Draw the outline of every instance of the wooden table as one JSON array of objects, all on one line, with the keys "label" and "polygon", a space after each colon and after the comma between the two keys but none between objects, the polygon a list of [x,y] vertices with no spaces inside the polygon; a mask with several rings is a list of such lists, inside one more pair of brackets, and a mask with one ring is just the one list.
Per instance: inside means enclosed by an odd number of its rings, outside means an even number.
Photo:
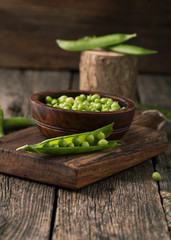
[{"label": "wooden table", "polygon": [[[76,191],[56,187],[2,174],[0,174],[0,239],[5,240],[18,239],[24,239],[39,240],[43,239],[72,240],[83,240],[94,239],[107,240],[112,239],[139,240],[170,239],[171,221],[171,186],[170,182],[171,170],[168,166],[168,161],[171,160],[171,145],[170,143],[168,151],[143,163],[101,181],[88,186]],[[0,104],[3,106],[5,117],[16,116],[25,116],[31,118],[29,99],[32,93],[40,91],[56,89],[60,90],[65,89],[78,89],[79,77],[77,72],[61,71],[12,70],[0,69],[0,80],[1,84],[0,91],[1,100]],[[145,104],[150,104],[171,109],[171,81],[170,76],[154,75],[145,75],[138,75],[137,94],[139,101]],[[155,170],[161,173],[163,180],[158,183],[153,180],[151,176]]]}]

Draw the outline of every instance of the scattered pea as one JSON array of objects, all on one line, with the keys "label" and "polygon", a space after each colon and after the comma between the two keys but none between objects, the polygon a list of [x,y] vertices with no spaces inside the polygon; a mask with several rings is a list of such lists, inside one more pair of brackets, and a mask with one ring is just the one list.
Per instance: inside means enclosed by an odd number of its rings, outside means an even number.
[{"label": "scattered pea", "polygon": [[159,174],[161,173],[155,172],[152,174],[152,178],[156,181],[161,181],[162,179],[161,175]]},{"label": "scattered pea", "polygon": [[45,102],[48,103],[50,103],[50,105],[52,101],[52,97],[48,96],[45,97]]}]

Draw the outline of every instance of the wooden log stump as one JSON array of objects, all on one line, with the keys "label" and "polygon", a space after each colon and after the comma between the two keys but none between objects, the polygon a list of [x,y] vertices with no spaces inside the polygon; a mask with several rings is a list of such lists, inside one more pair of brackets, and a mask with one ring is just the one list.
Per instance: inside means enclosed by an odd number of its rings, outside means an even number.
[{"label": "wooden log stump", "polygon": [[100,51],[85,51],[81,53],[80,62],[80,87],[79,85],[80,90],[86,90],[99,91],[103,92],[123,96],[135,100],[136,96],[136,84],[137,72],[138,58],[135,56],[126,55],[112,52],[103,51],[99,50]]}]

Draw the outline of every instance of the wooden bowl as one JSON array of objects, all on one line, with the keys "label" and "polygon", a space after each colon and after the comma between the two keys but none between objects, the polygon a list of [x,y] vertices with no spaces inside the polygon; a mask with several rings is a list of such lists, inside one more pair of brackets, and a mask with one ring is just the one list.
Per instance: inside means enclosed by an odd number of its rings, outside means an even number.
[{"label": "wooden bowl", "polygon": [[[32,115],[35,122],[42,134],[49,138],[60,136],[73,134],[90,131],[97,129],[113,122],[114,122],[114,130],[109,139],[120,139],[126,132],[128,130],[133,119],[135,108],[135,104],[132,100],[122,97],[104,93],[100,92],[86,91],[73,90],[71,91],[48,91],[37,93],[31,96]],[[95,112],[81,111],[67,110],[53,107],[45,105],[45,97],[50,96],[53,98],[57,98],[62,95],[65,95],[75,97],[81,94],[89,95],[90,94],[94,94],[97,93],[102,97],[112,98],[113,100],[118,101],[121,107],[125,106],[125,109],[119,111],[109,112]]]}]

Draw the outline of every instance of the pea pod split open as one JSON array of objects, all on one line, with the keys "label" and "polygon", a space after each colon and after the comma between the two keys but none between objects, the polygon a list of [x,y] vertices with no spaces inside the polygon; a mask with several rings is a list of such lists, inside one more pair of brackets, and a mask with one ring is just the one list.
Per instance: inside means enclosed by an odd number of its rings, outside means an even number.
[{"label": "pea pod split open", "polygon": [[[98,150],[106,149],[107,148],[111,148],[119,145],[117,141],[113,140],[103,142],[104,139],[99,140],[98,136],[102,136],[101,132],[103,133],[105,138],[109,137],[112,133],[113,131],[113,124],[115,123],[111,123],[111,124],[93,131],[92,132],[88,132],[59,137],[48,139],[44,141],[34,145],[25,145],[16,149],[17,151],[20,150],[25,150],[29,152],[33,152],[37,153],[48,154],[61,155],[72,154],[90,152]],[[93,136],[93,142],[89,141],[90,144],[86,145],[72,146],[74,142],[74,140],[79,138],[80,139],[80,143],[84,143],[88,140],[88,136]],[[59,146],[62,140],[66,141],[66,146]],[[101,141],[101,144],[98,143]]]}]

